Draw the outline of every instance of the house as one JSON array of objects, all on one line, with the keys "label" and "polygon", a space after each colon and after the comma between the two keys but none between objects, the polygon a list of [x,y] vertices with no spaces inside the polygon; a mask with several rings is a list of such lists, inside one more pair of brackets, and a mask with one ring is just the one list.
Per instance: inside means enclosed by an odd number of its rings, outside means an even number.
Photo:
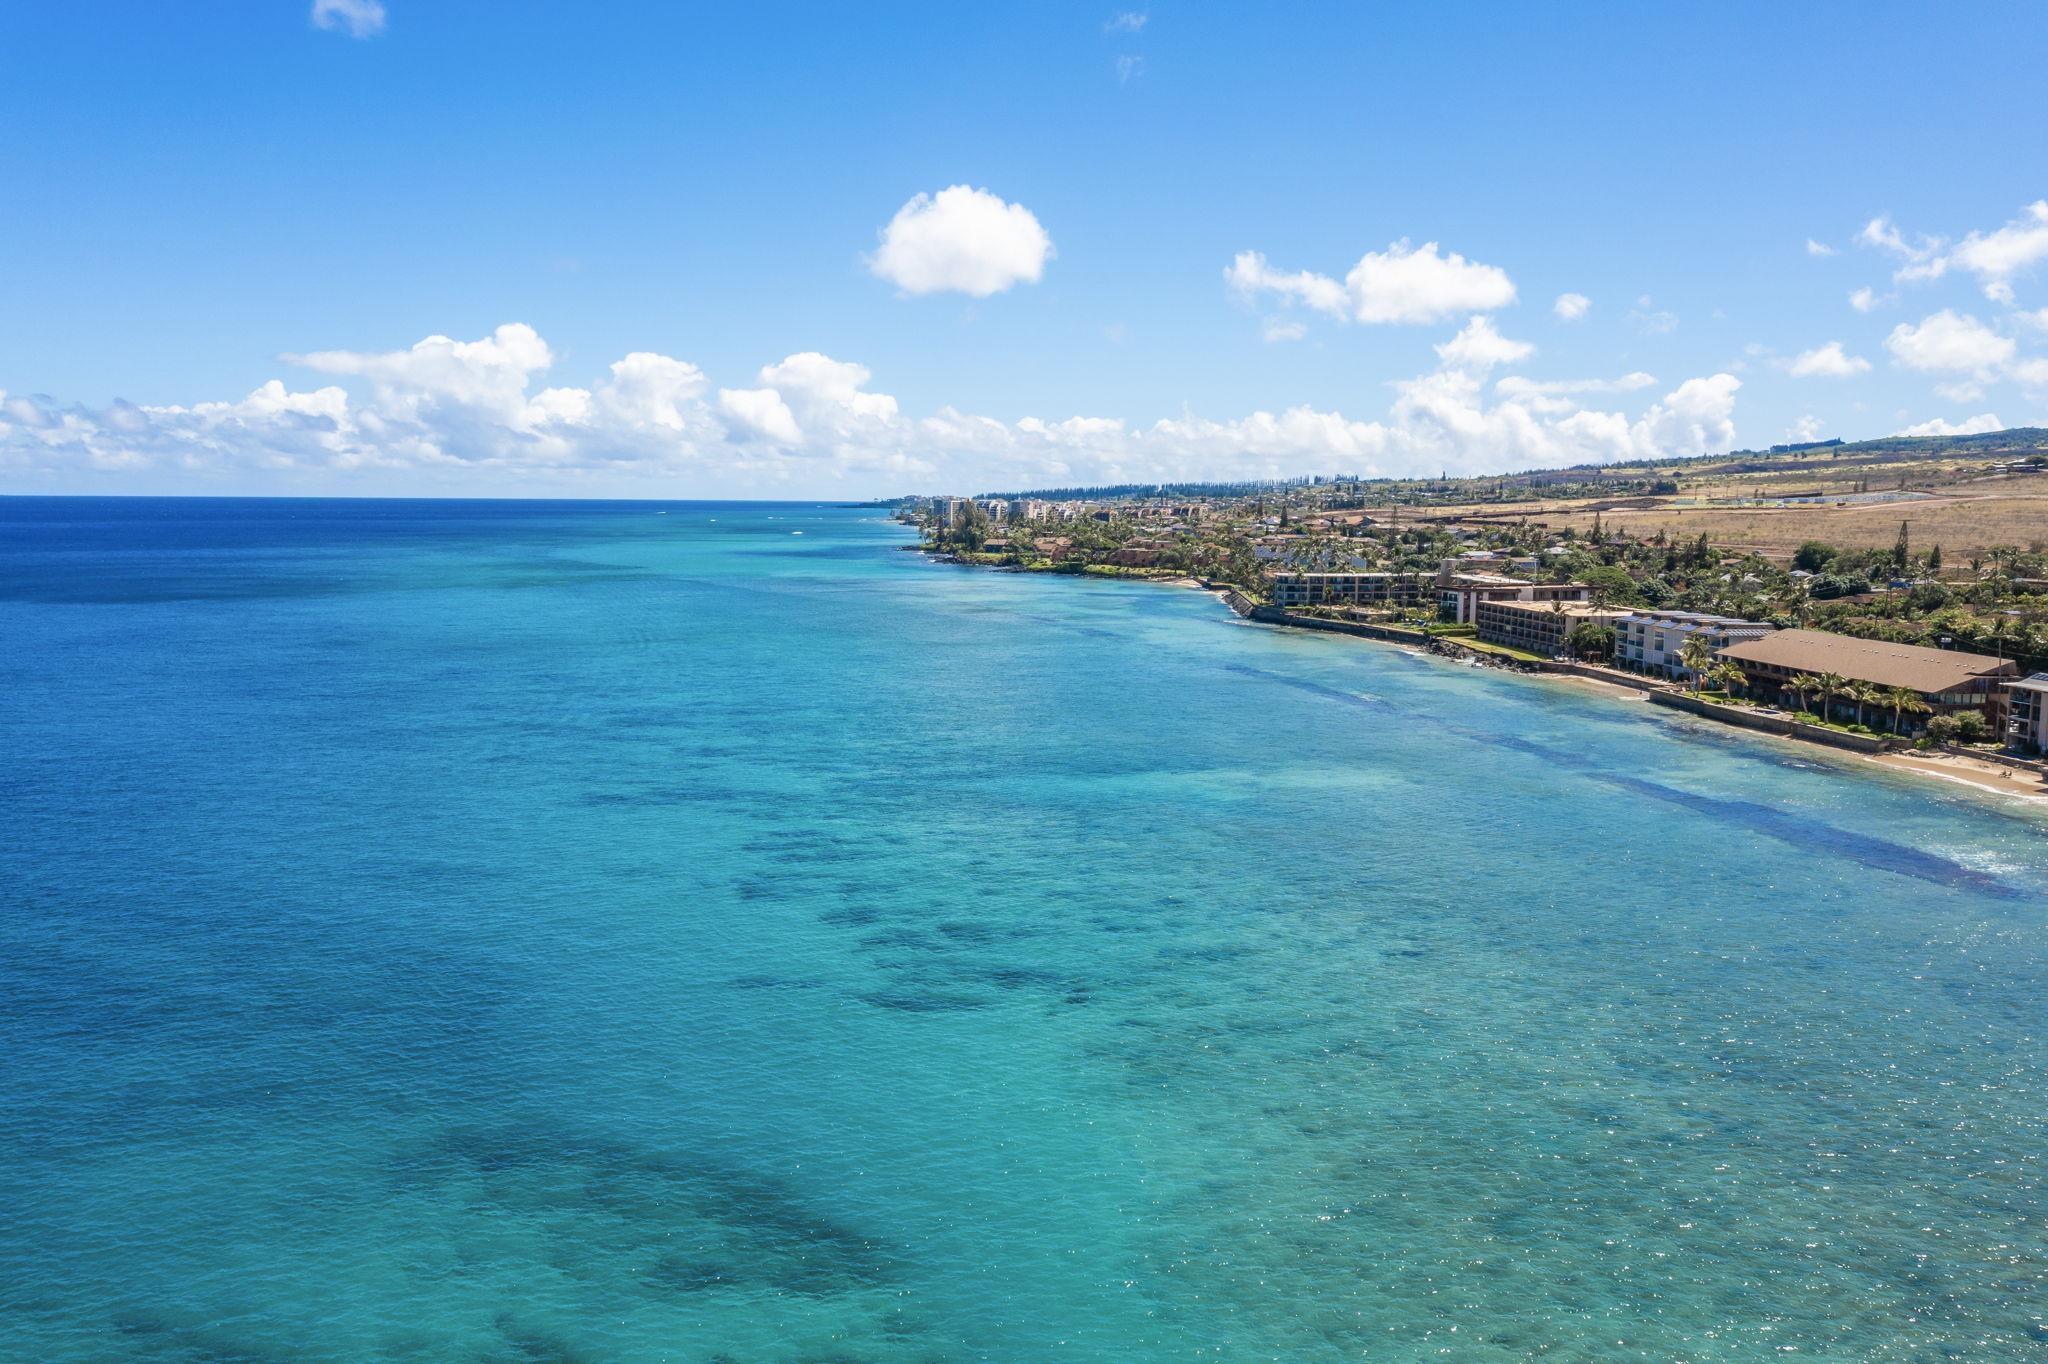
[{"label": "house", "polygon": [[1695,674],[1681,662],[1681,652],[1689,639],[1702,638],[1715,653],[1727,646],[1769,634],[1776,628],[1769,624],[1715,615],[1680,611],[1633,610],[1616,623],[1615,662],[1624,667],[1655,673],[1677,681],[1692,682]]},{"label": "house", "polygon": [[1625,610],[1596,608],[1586,604],[1556,599],[1545,602],[1509,599],[1479,601],[1474,611],[1478,639],[1550,658],[1571,653],[1568,639],[1571,631],[1584,624],[1614,626],[1629,613]]},{"label": "house", "polygon": [[1976,654],[1858,638],[1809,629],[1787,629],[1727,647],[1718,656],[1739,665],[1747,677],[1750,694],[1792,702],[1799,696],[1789,684],[1794,679],[1831,673],[1857,683],[1913,691],[1932,714],[1950,714],[1967,710],[1984,710],[1995,731],[2002,729],[2007,683],[2017,677],[2018,667],[2009,661]]},{"label": "house", "polygon": [[2007,715],[2006,733],[2009,744],[2039,752],[2048,752],[2048,672],[2038,672],[2022,680],[2006,683]]},{"label": "house", "polygon": [[1274,605],[1282,607],[1313,605],[1380,606],[1412,605],[1423,597],[1425,581],[1417,576],[1380,572],[1343,572],[1321,573],[1279,572],[1269,575],[1269,596]]}]

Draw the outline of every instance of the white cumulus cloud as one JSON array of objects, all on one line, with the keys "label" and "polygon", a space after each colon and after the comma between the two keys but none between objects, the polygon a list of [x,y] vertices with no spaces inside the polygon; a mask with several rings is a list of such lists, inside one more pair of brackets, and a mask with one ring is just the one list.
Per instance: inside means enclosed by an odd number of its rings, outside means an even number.
[{"label": "white cumulus cloud", "polygon": [[1808,237],[1805,246],[1806,252],[1809,256],[1821,258],[1831,257],[1837,254],[1837,248]]},{"label": "white cumulus cloud", "polygon": [[1009,203],[989,191],[964,185],[947,187],[934,194],[919,193],[901,207],[880,234],[880,248],[867,260],[870,272],[911,294],[957,291],[979,298],[1003,292],[1022,282],[1038,282],[1055,251],[1051,238],[1033,213],[1021,204]]},{"label": "white cumulus cloud", "polygon": [[2029,204],[2020,217],[1989,233],[1973,231],[1957,244],[1949,258],[1956,267],[1977,275],[1986,298],[2009,306],[2014,300],[2013,280],[2048,258],[2048,199]]},{"label": "white cumulus cloud", "polygon": [[1723,373],[1687,380],[1650,409],[1639,424],[1643,431],[1638,441],[1642,448],[1696,454],[1728,449],[1734,442],[1733,409],[1741,381],[1731,374]]},{"label": "white cumulus cloud", "polygon": [[734,435],[743,440],[757,436],[788,446],[801,444],[803,436],[788,405],[778,392],[769,388],[754,389],[720,389],[718,397],[719,411],[729,419]]},{"label": "white cumulus cloud", "polygon": [[1898,437],[1948,436],[1977,434],[2002,430],[2005,424],[1993,413],[1982,413],[1954,423],[1938,418],[1907,427],[1892,434]]},{"label": "white cumulus cloud", "polygon": [[1372,324],[1422,324],[1443,321],[1458,314],[1493,311],[1515,301],[1516,289],[1505,270],[1465,258],[1456,252],[1443,252],[1435,241],[1414,249],[1406,239],[1391,244],[1386,252],[1366,252],[1341,281],[1308,270],[1289,272],[1274,269],[1263,254],[1253,251],[1239,253],[1224,273],[1230,288],[1249,299],[1267,292],[1342,319]]},{"label": "white cumulus cloud", "polygon": [[533,328],[512,322],[475,341],[436,336],[390,351],[323,350],[300,355],[295,363],[338,381],[302,390],[272,379],[239,400],[156,406],[66,406],[47,399],[0,396],[0,484],[21,489],[447,491],[483,493],[531,489],[672,495],[876,494],[954,488],[1288,476],[1337,468],[1393,477],[1448,469],[1466,473],[1706,452],[1731,447],[1737,378],[1725,373],[1688,380],[1637,413],[1582,405],[1591,394],[1626,394],[1655,384],[1647,373],[1611,379],[1538,381],[1488,375],[1529,355],[1479,314],[1441,346],[1436,369],[1394,384],[1391,407],[1377,420],[1303,406],[1224,419],[1184,413],[1144,424],[1105,414],[1005,420],[944,407],[924,417],[905,416],[862,365],[806,350],[761,367],[750,382],[716,388],[694,363],[650,351],[631,352],[586,385],[547,383],[556,357]]},{"label": "white cumulus cloud", "polygon": [[1583,319],[1590,311],[1591,301],[1586,295],[1573,292],[1566,292],[1558,296],[1553,305],[1553,310],[1556,316],[1565,321],[1577,321]]},{"label": "white cumulus cloud", "polygon": [[1226,282],[1232,291],[1251,301],[1267,291],[1277,295],[1284,301],[1297,303],[1342,318],[1348,316],[1349,306],[1343,286],[1334,279],[1308,271],[1284,272],[1273,269],[1262,253],[1247,251],[1238,254],[1224,272]]},{"label": "white cumulus cloud", "polygon": [[2015,301],[2014,282],[2048,259],[2048,198],[2028,204],[2016,218],[1993,230],[1973,230],[1954,243],[1941,236],[1917,235],[1909,239],[1884,215],[1871,220],[1857,236],[1858,243],[1894,256],[1900,263],[1893,277],[1899,283],[1922,283],[1942,278],[1952,270],[1974,275],[1986,299],[2009,306]]},{"label": "white cumulus cloud", "polygon": [[1886,338],[1886,346],[1901,365],[1924,372],[1953,372],[1989,376],[2007,363],[2017,350],[2014,342],[1984,325],[1975,317],[1944,309],[1915,324],[1899,323]]},{"label": "white cumulus cloud", "polygon": [[1849,377],[1870,371],[1870,362],[1862,357],[1847,354],[1839,341],[1831,340],[1822,346],[1802,352],[1788,364],[1788,373],[1793,377]]},{"label": "white cumulus cloud", "polygon": [[314,25],[325,30],[346,30],[353,38],[365,39],[382,32],[386,25],[386,11],[380,0],[313,0],[310,17]]},{"label": "white cumulus cloud", "polygon": [[1496,390],[1504,394],[1527,397],[1540,396],[1573,396],[1582,394],[1631,392],[1656,385],[1655,377],[1645,372],[1639,371],[1611,379],[1554,380],[1540,381],[1516,375],[1505,376],[1496,382]]},{"label": "white cumulus cloud", "polygon": [[1497,365],[1517,363],[1535,353],[1533,344],[1505,338],[1495,329],[1490,319],[1483,315],[1473,315],[1466,326],[1449,341],[1433,348],[1446,365],[1464,369],[1488,369]]}]

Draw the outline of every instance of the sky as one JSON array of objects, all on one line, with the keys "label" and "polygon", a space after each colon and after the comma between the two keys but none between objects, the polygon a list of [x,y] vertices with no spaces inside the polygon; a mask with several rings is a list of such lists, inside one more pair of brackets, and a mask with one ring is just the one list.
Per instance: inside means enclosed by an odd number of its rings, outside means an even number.
[{"label": "sky", "polygon": [[1157,480],[1488,472],[1821,440],[2048,424],[2048,7],[2027,4],[1396,5],[643,5],[482,0],[238,0],[163,6],[79,0],[0,10],[0,493],[74,493],[847,498]]}]

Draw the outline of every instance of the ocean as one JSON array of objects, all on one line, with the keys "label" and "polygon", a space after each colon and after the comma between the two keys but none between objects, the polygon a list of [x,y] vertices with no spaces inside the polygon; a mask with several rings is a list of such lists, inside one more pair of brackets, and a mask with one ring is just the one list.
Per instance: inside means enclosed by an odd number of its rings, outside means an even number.
[{"label": "ocean", "polygon": [[573,1360],[577,1361],[2047,1359],[2048,823],[2008,803],[1556,684],[1238,621],[1210,595],[1147,584],[992,573],[927,562],[878,510],[795,504],[2,499],[0,519],[0,1357],[33,1361]]}]

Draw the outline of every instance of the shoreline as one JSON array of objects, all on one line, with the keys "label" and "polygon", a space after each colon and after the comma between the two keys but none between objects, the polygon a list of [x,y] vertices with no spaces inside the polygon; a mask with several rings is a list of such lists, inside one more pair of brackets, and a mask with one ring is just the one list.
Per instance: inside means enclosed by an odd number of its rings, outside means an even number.
[{"label": "shoreline", "polygon": [[[1899,774],[1963,788],[1978,795],[2004,798],[2034,816],[2048,818],[2048,775],[2034,775],[1968,755],[1941,751],[1907,750],[1866,754],[1856,753],[1793,735],[1754,730],[1701,716],[1728,733],[1756,739],[1788,743],[1810,753],[1832,755],[1846,762],[1859,761]],[[1200,591],[1215,598],[1243,622],[1311,634],[1330,633],[1277,621],[1258,621],[1236,610],[1229,600],[1235,589],[1213,586],[1188,576],[1054,574],[1020,567],[981,565],[919,550],[932,559],[965,568],[988,568],[994,571],[1137,582]],[[1537,681],[1561,684],[1610,699],[1648,702],[1648,693],[1622,683],[1580,673],[1550,672],[1502,666],[1480,660],[1479,666]],[[1399,642],[1359,635],[1346,636],[1462,668],[1472,663]]]}]

